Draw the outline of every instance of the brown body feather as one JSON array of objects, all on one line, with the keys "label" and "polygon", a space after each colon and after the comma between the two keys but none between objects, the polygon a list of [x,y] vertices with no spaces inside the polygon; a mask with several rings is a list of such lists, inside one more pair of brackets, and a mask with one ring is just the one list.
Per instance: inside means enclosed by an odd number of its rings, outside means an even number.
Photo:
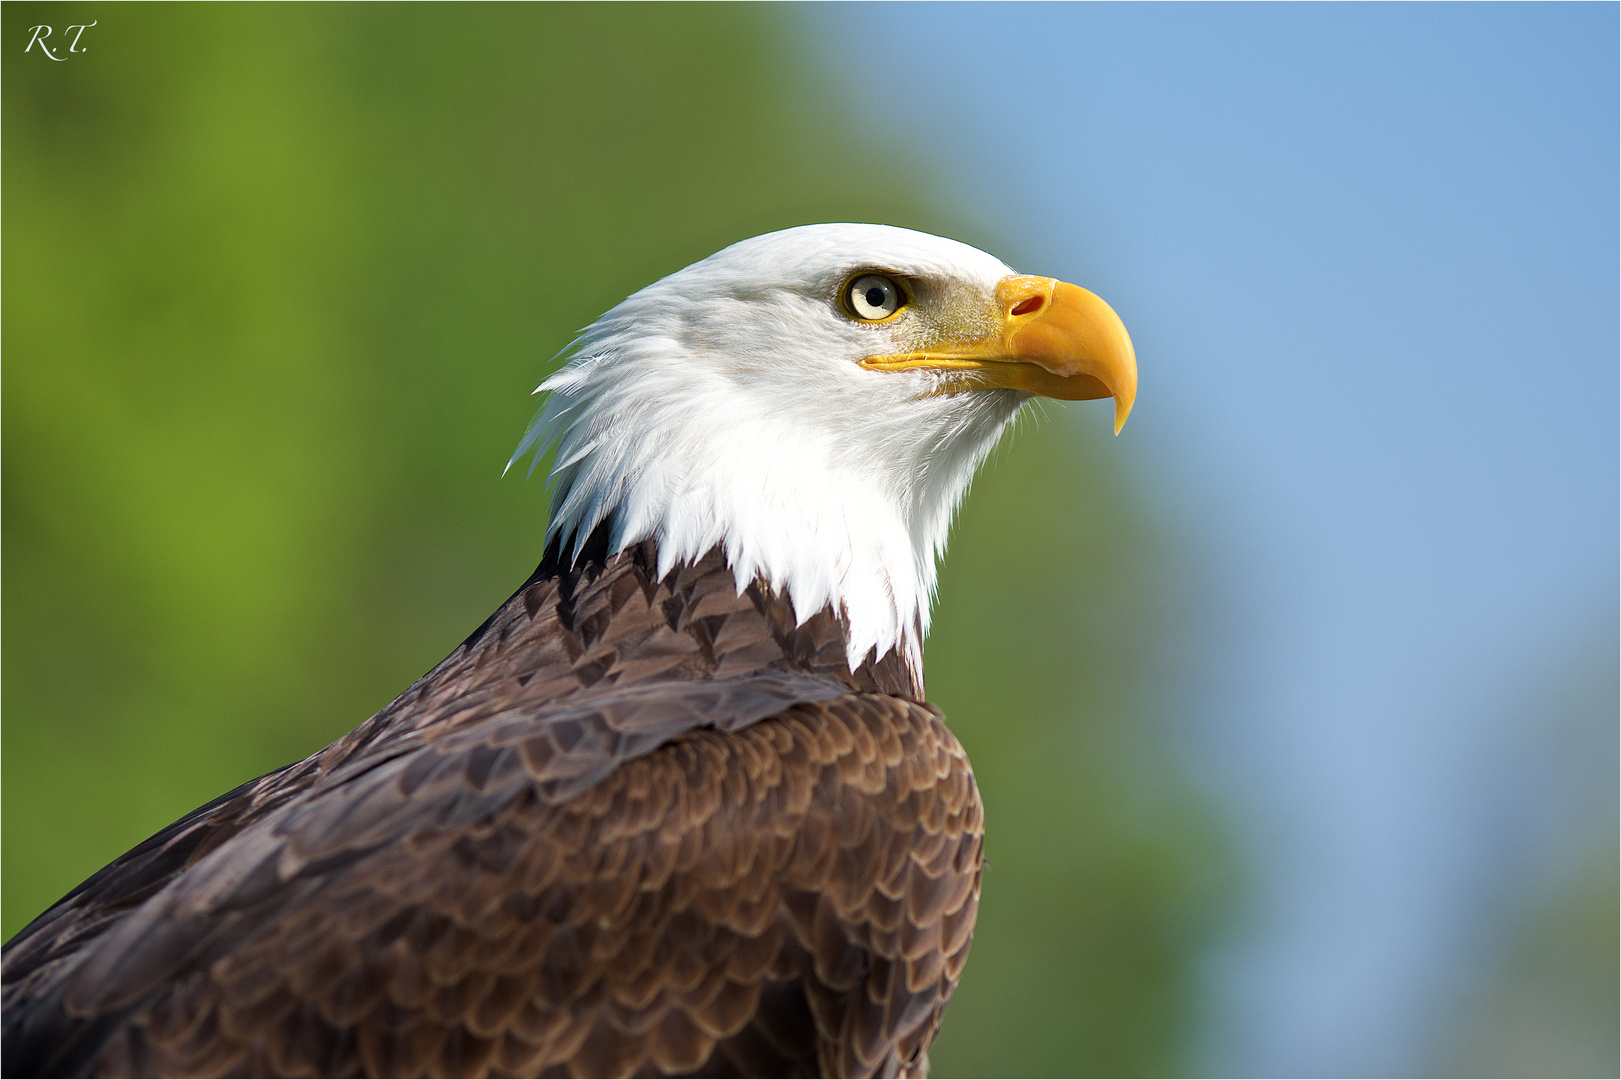
[{"label": "brown body feather", "polygon": [[396,701],[323,752],[224,795],[115,861],[29,925],[4,950],[4,1052],[7,1075],[340,1076],[918,1075],[966,956],[979,897],[983,814],[966,757],[895,653],[849,670],[840,618],[825,610],[799,626],[788,601],[756,583],[740,597],[718,552],[656,580],[650,542],[608,559],[599,534],[576,569],[549,560],[482,628]]}]

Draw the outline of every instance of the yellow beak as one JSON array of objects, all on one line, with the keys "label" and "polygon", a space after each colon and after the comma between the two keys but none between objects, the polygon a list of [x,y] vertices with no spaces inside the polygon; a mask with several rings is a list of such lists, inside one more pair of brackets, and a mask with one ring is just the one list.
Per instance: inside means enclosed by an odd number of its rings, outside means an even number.
[{"label": "yellow beak", "polygon": [[1000,280],[995,291],[1002,322],[997,332],[980,339],[949,343],[923,352],[866,358],[861,366],[874,370],[931,369],[951,374],[939,392],[952,393],[991,386],[1011,388],[1061,400],[1114,399],[1116,434],[1122,429],[1135,399],[1137,376],[1134,349],[1123,323],[1108,305],[1088,290],[1050,278],[1011,276]]}]

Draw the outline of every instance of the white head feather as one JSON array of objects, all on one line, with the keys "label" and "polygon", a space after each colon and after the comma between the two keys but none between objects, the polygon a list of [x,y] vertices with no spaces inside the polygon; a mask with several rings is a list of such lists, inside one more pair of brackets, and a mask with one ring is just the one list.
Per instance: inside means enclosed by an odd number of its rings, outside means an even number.
[{"label": "white head feather", "polygon": [[[550,394],[512,458],[555,447],[553,508],[547,535],[575,557],[591,531],[608,520],[610,555],[650,537],[657,543],[660,576],[719,545],[733,570],[740,593],[757,576],[788,595],[802,621],[829,604],[847,617],[849,664],[898,648],[917,676],[936,583],[936,559],[943,553],[951,520],[977,468],[1028,395],[1008,388],[933,395],[938,376],[926,371],[872,371],[858,365],[864,357],[895,353],[994,319],[993,288],[1011,270],[997,258],[959,242],[886,225],[832,224],[800,227],[744,240],[638,291],[586,328],[571,347],[572,359],[536,390]],[[877,268],[916,283],[918,311],[911,318],[864,324],[843,312],[838,294],[856,271]]]}]

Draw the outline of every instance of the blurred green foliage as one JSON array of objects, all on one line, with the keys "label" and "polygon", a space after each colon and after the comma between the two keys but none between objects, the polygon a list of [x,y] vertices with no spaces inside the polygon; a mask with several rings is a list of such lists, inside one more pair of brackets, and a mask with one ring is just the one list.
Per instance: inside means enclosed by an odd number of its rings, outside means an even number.
[{"label": "blurred green foliage", "polygon": [[1533,822],[1535,831],[1514,839],[1532,849],[1520,851],[1487,913],[1487,925],[1460,987],[1429,1033],[1431,1045],[1424,1075],[1443,1077],[1580,1077],[1621,1075],[1621,987],[1618,983],[1621,829],[1615,811],[1621,788],[1615,765],[1621,753],[1620,643],[1613,615],[1605,614],[1596,625],[1582,626],[1559,649],[1551,670],[1537,671],[1513,712],[1523,733],[1518,759],[1534,763],[1544,786],[1537,801],[1518,807],[1517,819]]},{"label": "blurred green foliage", "polygon": [[1175,1075],[1188,1073],[1194,993],[1192,962],[1217,930],[1222,899],[1232,894],[1229,846],[1197,792],[1178,780],[1155,708],[1172,659],[1163,632],[1176,563],[1134,499],[1121,469],[1109,467],[1109,421],[1100,409],[1083,432],[1059,422],[1064,407],[1047,404],[1048,417],[1020,427],[987,465],[963,511],[945,565],[926,661],[929,690],[969,752],[987,808],[985,895],[969,966],[933,1055],[940,1069],[960,1075]]},{"label": "blurred green foliage", "polygon": [[1443,1048],[1428,1075],[1440,1077],[1606,1077],[1621,1074],[1621,1053],[1616,1040],[1621,999],[1616,976],[1621,940],[1616,913],[1621,909],[1613,847],[1597,853],[1568,880],[1563,880],[1495,935],[1493,960],[1469,988],[1462,1014],[1437,1028]]},{"label": "blurred green foliage", "polygon": [[[575,329],[634,289],[738,238],[812,220],[882,220],[998,245],[931,201],[930,185],[885,148],[855,143],[836,123],[847,96],[817,81],[772,10],[738,7],[9,4],[3,8],[4,76],[4,931],[8,935],[106,861],[220,791],[318,749],[380,706],[449,650],[524,578],[539,556],[545,491],[500,471],[534,407],[526,396]],[[928,659],[932,689],[974,757],[989,812],[989,867],[976,951],[933,1057],[937,1074],[1162,1074],[1185,1062],[1192,964],[1211,931],[1226,864],[1200,801],[1156,756],[1152,671],[1165,653],[1157,589],[1169,560],[1110,453],[1057,420],[1021,430],[970,498],[947,566]],[[97,22],[60,64],[22,52],[29,26]]]}]

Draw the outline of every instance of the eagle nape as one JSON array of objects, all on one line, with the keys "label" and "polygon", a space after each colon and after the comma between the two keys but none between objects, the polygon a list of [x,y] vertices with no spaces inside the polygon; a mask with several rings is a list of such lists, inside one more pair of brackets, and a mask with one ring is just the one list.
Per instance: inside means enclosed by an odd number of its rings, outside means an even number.
[{"label": "eagle nape", "polygon": [[739,242],[630,296],[580,334],[513,460],[551,453],[552,511],[537,570],[474,634],[388,706],[324,750],[226,793],[112,862],[31,923],[4,947],[2,1062],[6,1076],[919,1076],[968,954],[980,893],[984,817],[968,758],[924,693],[922,646],[949,522],[976,468],[1030,397],[1113,398],[1117,431],[1136,397],[1135,352],[1116,314],[1084,288],[1016,273],[992,256],[954,241],[888,226],[837,224],[800,227]]}]

